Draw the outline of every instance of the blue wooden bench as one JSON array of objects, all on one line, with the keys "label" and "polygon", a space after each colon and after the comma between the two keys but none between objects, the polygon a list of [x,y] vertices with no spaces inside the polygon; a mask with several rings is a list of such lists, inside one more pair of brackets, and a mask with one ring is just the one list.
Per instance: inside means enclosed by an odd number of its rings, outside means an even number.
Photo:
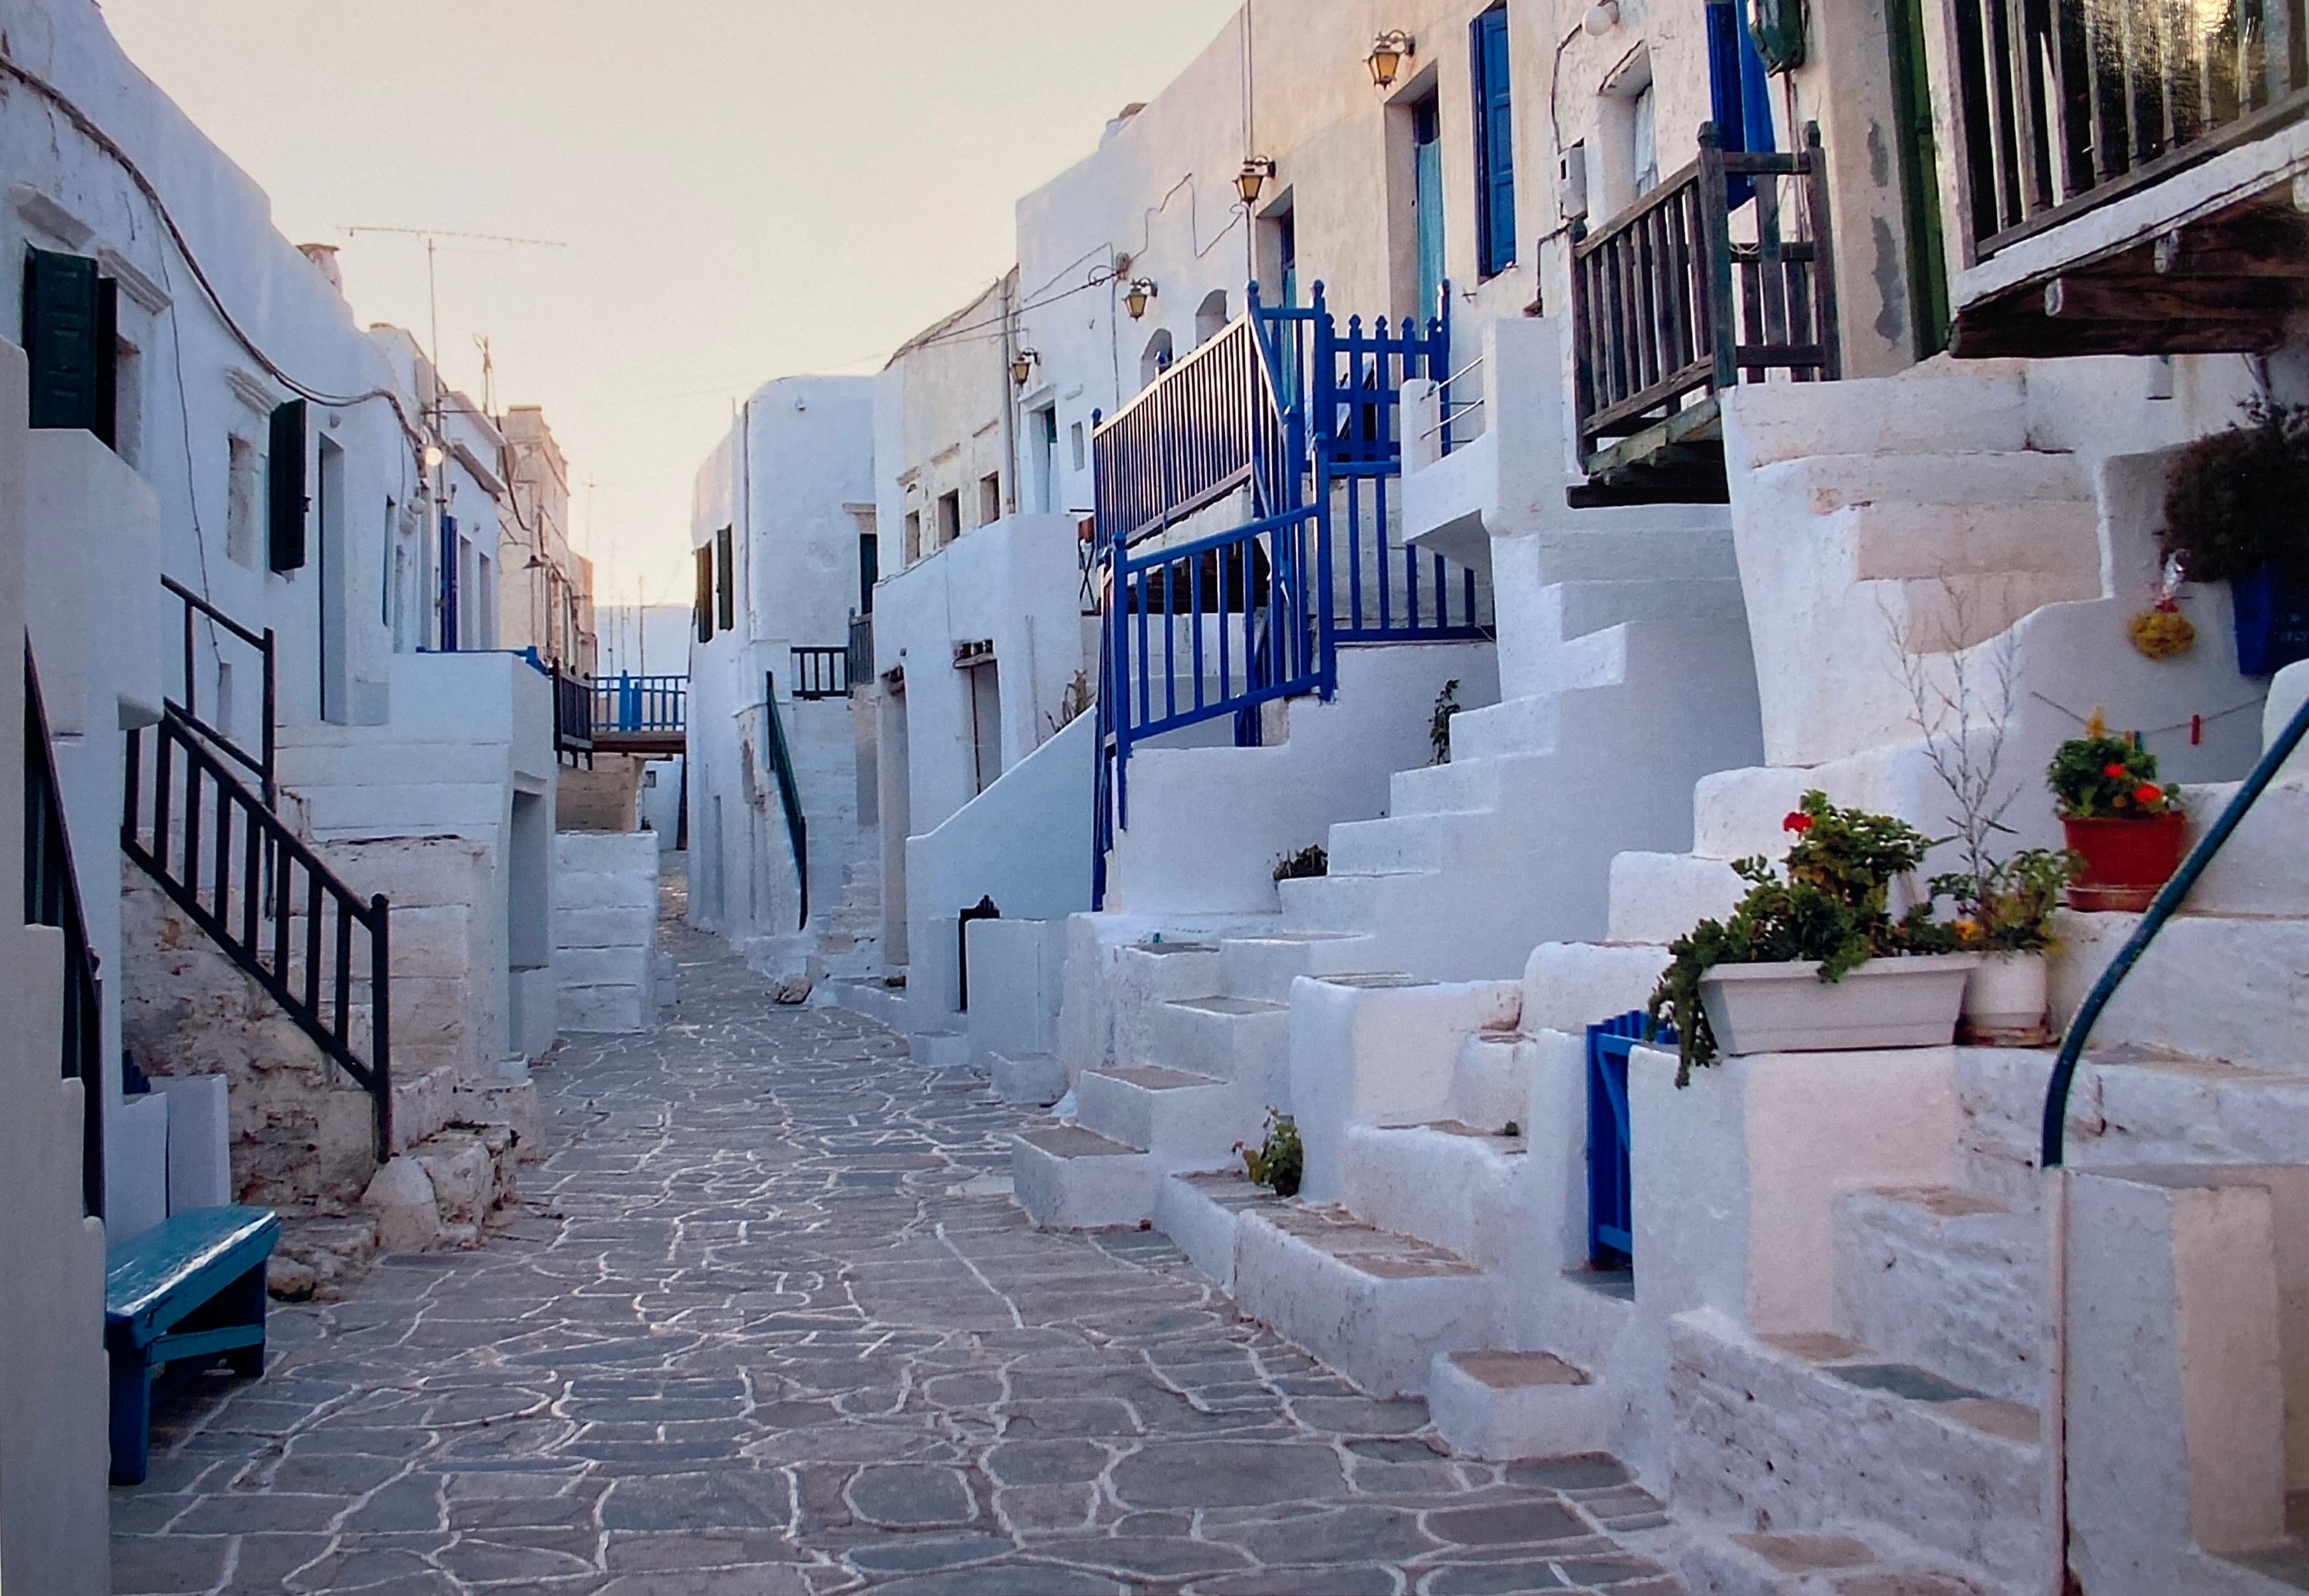
[{"label": "blue wooden bench", "polygon": [[222,1357],[236,1374],[254,1377],[264,1372],[267,1262],[278,1238],[279,1223],[272,1211],[243,1205],[188,1211],[108,1250],[107,1279],[106,1343],[109,1358],[111,1480],[116,1484],[140,1484],[147,1476],[151,1409],[180,1384]]}]

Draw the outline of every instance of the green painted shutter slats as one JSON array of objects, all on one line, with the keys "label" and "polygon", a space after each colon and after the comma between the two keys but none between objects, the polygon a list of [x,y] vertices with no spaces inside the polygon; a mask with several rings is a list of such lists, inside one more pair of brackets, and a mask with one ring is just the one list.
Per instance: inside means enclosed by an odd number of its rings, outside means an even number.
[{"label": "green painted shutter slats", "polygon": [[715,555],[718,566],[718,620],[720,630],[726,632],[735,630],[736,585],[734,565],[734,528],[725,527],[716,534]]},{"label": "green painted shutter slats", "polygon": [[694,549],[695,574],[694,608],[696,639],[701,643],[710,642],[714,634],[713,580],[713,550],[707,546]]},{"label": "green painted shutter slats", "polygon": [[96,263],[92,259],[33,249],[28,252],[23,289],[22,334],[30,368],[30,425],[35,429],[98,429],[108,360],[102,360],[101,293]]},{"label": "green painted shutter slats", "polygon": [[267,470],[268,498],[269,567],[277,574],[302,568],[307,561],[307,404],[303,400],[293,400],[274,408],[271,414]]},{"label": "green painted shutter slats", "polygon": [[1513,265],[1517,258],[1510,56],[1507,11],[1503,4],[1482,14],[1473,22],[1474,80],[1477,130],[1477,172],[1480,264],[1484,276],[1495,274]]}]

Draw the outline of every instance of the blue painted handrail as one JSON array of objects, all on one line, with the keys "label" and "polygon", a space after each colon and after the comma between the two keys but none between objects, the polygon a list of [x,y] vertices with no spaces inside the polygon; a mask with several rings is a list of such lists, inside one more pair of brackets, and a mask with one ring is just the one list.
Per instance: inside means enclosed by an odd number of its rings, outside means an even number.
[{"label": "blue painted handrail", "polygon": [[2132,934],[2091,989],[2069,1028],[2049,1083],[2044,1112],[2042,1136],[2043,1166],[2049,1170],[2064,1163],[2066,1112],[2076,1069],[2100,1014],[2164,926],[2177,913],[2187,895],[2309,730],[2309,700],[2305,700],[2281,733],[2270,746],[2234,797],[2155,897]]}]

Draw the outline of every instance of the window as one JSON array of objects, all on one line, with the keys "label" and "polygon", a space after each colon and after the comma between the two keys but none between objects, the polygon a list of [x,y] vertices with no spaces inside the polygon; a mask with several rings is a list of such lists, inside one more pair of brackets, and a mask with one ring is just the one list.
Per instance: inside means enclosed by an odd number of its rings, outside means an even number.
[{"label": "window", "polygon": [[979,484],[979,525],[990,524],[1001,519],[1003,509],[1000,475],[999,471],[983,476]]},{"label": "window", "polygon": [[1077,421],[1071,424],[1070,434],[1070,451],[1072,468],[1077,474],[1085,470],[1086,463],[1085,446],[1085,431],[1083,422]]},{"label": "window", "polygon": [[920,511],[909,511],[904,514],[903,533],[904,542],[903,555],[905,564],[910,565],[920,559],[923,553],[921,535],[922,522]]},{"label": "window", "polygon": [[1480,272],[1487,277],[1507,270],[1517,261],[1513,161],[1514,148],[1510,97],[1510,60],[1507,9],[1503,4],[1480,15],[1473,24],[1473,79],[1476,134],[1475,155]]},{"label": "window", "polygon": [[694,612],[696,636],[700,644],[710,642],[714,635],[713,579],[713,549],[710,547],[700,546],[693,550],[695,565]]},{"label": "window", "polygon": [[344,450],[324,436],[318,445],[317,497],[319,612],[319,698],[323,720],[342,724],[350,722],[350,626],[352,617],[350,592],[351,570],[344,514],[346,505]]},{"label": "window", "polygon": [[937,539],[938,547],[943,547],[957,539],[962,530],[960,496],[958,490],[941,495],[937,502]]},{"label": "window", "polygon": [[117,444],[117,284],[99,276],[94,259],[35,249],[27,252],[21,328],[29,367],[29,425],[35,429],[87,429],[110,447]]},{"label": "window", "polygon": [[715,556],[718,576],[717,617],[719,629],[727,632],[736,630],[736,581],[734,566],[734,528],[726,526],[715,534]]},{"label": "window", "polygon": [[460,587],[462,540],[455,517],[445,513],[440,517],[438,572],[440,623],[438,645],[443,651],[457,651],[460,646]]},{"label": "window", "polygon": [[1058,424],[1055,407],[1046,407],[1029,412],[1027,431],[1029,453],[1030,479],[1033,487],[1032,508],[1039,513],[1058,513],[1061,501],[1058,476],[1059,458],[1058,444]]},{"label": "window", "polygon": [[1656,101],[1653,84],[1647,84],[1635,96],[1632,120],[1632,165],[1634,175],[1633,189],[1639,197],[1657,188],[1659,178],[1656,142]]},{"label": "window", "polygon": [[235,435],[228,438],[228,499],[226,552],[229,558],[246,568],[255,569],[258,562],[257,536],[258,453],[255,441]]},{"label": "window", "polygon": [[300,398],[276,407],[271,414],[266,471],[268,507],[268,564],[272,572],[285,573],[303,567],[307,558],[307,405]]}]

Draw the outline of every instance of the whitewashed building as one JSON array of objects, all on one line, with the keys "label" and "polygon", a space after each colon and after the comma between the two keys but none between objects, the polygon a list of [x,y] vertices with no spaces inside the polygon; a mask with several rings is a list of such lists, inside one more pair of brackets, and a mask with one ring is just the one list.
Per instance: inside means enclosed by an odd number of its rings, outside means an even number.
[{"label": "whitewashed building", "polygon": [[691,922],[729,937],[757,967],[781,979],[796,1000],[826,973],[827,953],[847,952],[848,929],[835,930],[853,881],[871,893],[875,863],[860,824],[860,734],[850,704],[850,622],[869,600],[876,543],[872,479],[873,398],[866,378],[804,377],[772,381],[752,395],[696,481],[691,532],[696,580],[688,689],[687,783],[692,859],[688,902]]}]

